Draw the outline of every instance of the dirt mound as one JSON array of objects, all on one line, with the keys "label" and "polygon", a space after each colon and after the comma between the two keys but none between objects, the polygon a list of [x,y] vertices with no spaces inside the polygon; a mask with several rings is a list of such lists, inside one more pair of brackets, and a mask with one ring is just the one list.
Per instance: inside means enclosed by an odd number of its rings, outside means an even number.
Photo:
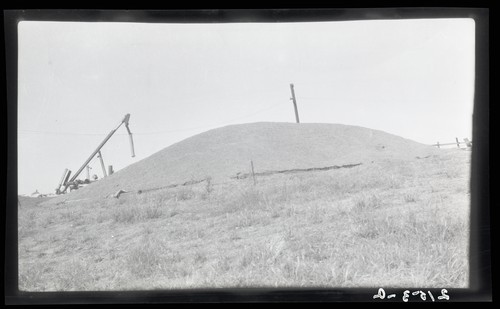
[{"label": "dirt mound", "polygon": [[256,173],[270,171],[317,168],[363,163],[364,164],[382,160],[413,160],[417,157],[422,157],[439,152],[436,148],[380,131],[354,126],[335,124],[251,123],[252,124],[232,125],[208,131],[189,138],[168,147],[99,181],[79,190],[53,199],[53,203],[70,199],[105,197],[121,189],[127,191],[136,191],[196,181],[210,177],[214,183],[228,181],[239,173],[248,173],[250,169],[250,161],[253,161]]}]

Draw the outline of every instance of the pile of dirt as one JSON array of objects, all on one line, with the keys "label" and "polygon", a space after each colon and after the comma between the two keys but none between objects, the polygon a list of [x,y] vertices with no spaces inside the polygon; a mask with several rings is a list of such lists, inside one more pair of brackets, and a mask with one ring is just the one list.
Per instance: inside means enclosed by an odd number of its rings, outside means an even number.
[{"label": "pile of dirt", "polygon": [[252,160],[256,173],[270,171],[317,168],[363,163],[363,164],[384,160],[413,160],[417,158],[439,153],[438,149],[380,131],[354,126],[337,124],[279,123],[260,122],[256,123],[226,126],[199,134],[172,145],[97,182],[63,196],[56,197],[51,201],[56,202],[71,199],[91,198],[108,196],[119,190],[136,191],[195,181],[211,177],[214,183],[228,181],[239,173],[249,173]]}]

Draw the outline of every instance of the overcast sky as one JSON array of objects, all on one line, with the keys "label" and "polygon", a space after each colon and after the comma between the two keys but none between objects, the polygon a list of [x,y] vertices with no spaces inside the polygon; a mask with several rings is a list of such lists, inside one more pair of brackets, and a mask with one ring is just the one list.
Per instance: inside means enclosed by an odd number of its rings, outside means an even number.
[{"label": "overcast sky", "polygon": [[[420,19],[302,23],[161,24],[129,23],[38,22],[24,21],[19,23],[18,167],[19,194],[29,194],[37,189],[43,193],[53,193],[65,168],[76,171],[110,131],[118,124],[125,114],[131,113],[130,128],[134,135],[136,157],[131,159],[125,127],[120,128],[102,150],[105,165],[114,165],[115,171],[140,160],[174,143],[207,130],[231,124],[265,121],[295,122],[289,84],[294,82],[301,123],[341,123],[381,130],[426,144],[453,142],[455,137],[471,139],[474,79],[474,21],[470,19]],[[91,162],[92,173],[102,176],[98,158]]]}]

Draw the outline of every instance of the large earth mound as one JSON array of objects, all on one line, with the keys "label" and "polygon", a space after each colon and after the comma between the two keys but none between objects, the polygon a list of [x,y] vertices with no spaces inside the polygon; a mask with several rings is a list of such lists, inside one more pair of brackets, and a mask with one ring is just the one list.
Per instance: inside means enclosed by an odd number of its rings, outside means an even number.
[{"label": "large earth mound", "polygon": [[238,173],[249,173],[251,160],[256,172],[296,169],[318,168],[336,165],[363,164],[384,160],[413,160],[417,157],[422,157],[439,152],[435,148],[380,131],[355,126],[335,124],[260,123],[232,125],[208,131],[183,140],[166,148],[99,181],[65,195],[52,199],[56,202],[60,201],[86,198],[105,197],[119,190],[132,191],[144,190],[199,180],[211,177],[214,183],[228,181]]}]

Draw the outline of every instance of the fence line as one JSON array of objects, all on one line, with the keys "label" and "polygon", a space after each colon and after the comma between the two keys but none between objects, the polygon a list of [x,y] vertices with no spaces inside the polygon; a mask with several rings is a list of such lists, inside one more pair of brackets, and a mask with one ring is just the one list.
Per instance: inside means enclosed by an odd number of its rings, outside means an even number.
[{"label": "fence line", "polygon": [[144,189],[137,190],[137,193],[141,194],[142,193],[159,190],[163,189],[174,188],[184,186],[188,186],[198,184],[206,181],[210,178],[208,177],[200,180],[196,180],[188,181],[183,183],[167,185],[168,186],[163,186],[154,188]]},{"label": "fence line", "polygon": [[297,169],[282,170],[272,171],[267,171],[258,173],[254,173],[253,170],[253,165],[252,168],[252,174],[246,173],[245,174],[239,173],[235,176],[231,177],[233,179],[242,179],[247,178],[251,176],[265,176],[277,174],[292,173],[302,172],[317,171],[324,171],[334,169],[347,168],[351,168],[362,164],[363,163],[358,163],[356,164],[350,164],[338,166],[334,165],[335,166],[330,166],[317,168]]},{"label": "fence line", "polygon": [[468,147],[466,148],[471,148],[472,146],[472,141],[470,141],[466,138],[462,139],[465,141],[461,142],[457,139],[459,138],[456,138],[456,142],[452,143],[440,143],[439,140],[436,144],[430,145],[433,146],[437,146],[437,148],[440,148],[442,146],[457,145],[458,148],[460,148],[460,144],[464,144]]},{"label": "fence line", "polygon": [[[350,168],[361,165],[363,163],[350,164],[338,166],[337,165],[324,167],[315,168],[299,169],[282,170],[272,171],[268,171],[257,173],[253,172],[253,161],[251,161],[252,169],[252,173],[237,173],[236,176],[231,176],[230,179],[233,179],[233,181],[228,181],[215,183],[211,182],[212,186],[234,183],[234,180],[237,180],[245,179],[252,176],[255,186],[256,182],[255,176],[266,176],[278,174],[286,174],[302,172],[319,171],[325,171],[335,169],[346,168]],[[135,193],[139,194],[165,189],[169,189],[173,188],[189,186],[199,184],[208,181],[212,179],[211,176],[203,179],[197,180],[193,180],[182,183],[168,185],[159,187],[129,191],[119,190],[117,193],[108,195],[108,197],[112,197],[119,198],[120,195],[130,193]]]},{"label": "fence line", "polygon": [[[333,169],[346,168],[351,168],[362,164],[362,163],[342,165],[340,166],[331,166],[316,168],[296,169],[272,171],[268,171],[257,173],[254,172],[253,160],[251,163],[251,173],[238,173],[234,176],[229,177],[232,179],[238,180],[247,178],[251,176],[253,178],[254,186],[256,183],[256,176],[266,176],[278,174],[284,174],[301,172],[318,171],[324,171]],[[126,191],[120,190],[116,194],[109,195],[117,198],[122,194],[130,193],[134,192],[138,194],[165,189],[194,185],[211,180],[211,176],[203,179],[197,180],[193,180],[182,183],[174,184],[158,187],[145,189],[141,189],[134,191]],[[468,148],[472,148],[472,142],[465,137],[461,143],[456,137],[456,142],[452,143],[440,143],[439,141],[435,144],[430,145],[439,148],[442,146],[456,145],[459,149],[461,144],[465,144]],[[212,183],[210,185],[221,185],[226,184],[233,183],[233,181],[224,181],[226,182]],[[416,158],[420,159],[419,157]]]}]

